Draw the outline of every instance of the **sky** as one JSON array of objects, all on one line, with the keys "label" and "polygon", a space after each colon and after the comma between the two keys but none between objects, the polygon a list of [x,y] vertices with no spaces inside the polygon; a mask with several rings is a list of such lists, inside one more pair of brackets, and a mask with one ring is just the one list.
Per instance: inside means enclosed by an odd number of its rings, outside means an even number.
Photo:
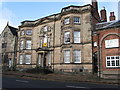
[{"label": "sky", "polygon": [[[74,1],[68,0],[40,0],[42,1],[38,0],[0,0],[0,34],[3,31],[8,21],[10,23],[8,24],[14,27],[18,28],[18,27],[21,23],[22,21],[27,20],[36,20],[41,18],[44,17],[54,14],[60,13],[62,8],[63,8],[70,5],[82,6],[87,4],[91,4],[91,0],[72,0]],[[113,1],[109,0],[106,0],[106,3],[105,0],[100,0],[100,1],[98,0],[98,4],[99,12],[103,7],[104,6],[107,11],[108,20],[109,22],[109,18],[110,12],[114,11],[116,16],[116,19],[118,19],[118,1],[120,0],[113,0],[115,1],[111,0]]]}]

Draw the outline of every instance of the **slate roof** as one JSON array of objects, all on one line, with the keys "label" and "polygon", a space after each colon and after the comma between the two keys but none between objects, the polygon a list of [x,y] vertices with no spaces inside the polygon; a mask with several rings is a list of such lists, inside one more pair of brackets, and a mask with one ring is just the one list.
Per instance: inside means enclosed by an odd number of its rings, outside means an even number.
[{"label": "slate roof", "polygon": [[17,33],[17,31],[18,29],[8,25],[8,26],[11,31],[13,35],[18,36]]},{"label": "slate roof", "polygon": [[101,23],[97,23],[96,26],[96,30],[101,30],[111,28],[115,28],[120,27],[120,20],[116,20],[118,21],[105,22]]}]

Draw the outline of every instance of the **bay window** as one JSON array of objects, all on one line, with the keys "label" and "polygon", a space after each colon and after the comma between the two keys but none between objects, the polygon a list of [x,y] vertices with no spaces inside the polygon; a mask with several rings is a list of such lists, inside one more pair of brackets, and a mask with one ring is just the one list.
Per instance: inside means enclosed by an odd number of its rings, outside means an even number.
[{"label": "bay window", "polygon": [[26,35],[32,35],[32,30],[27,30],[26,33]]},{"label": "bay window", "polygon": [[74,23],[80,23],[80,17],[74,17]]},{"label": "bay window", "polygon": [[23,39],[20,43],[20,49],[23,49],[24,43]]},{"label": "bay window", "polygon": [[20,55],[19,60],[19,64],[23,64],[23,55]]},{"label": "bay window", "polygon": [[74,43],[80,43],[80,31],[74,31]]},{"label": "bay window", "polygon": [[81,51],[79,50],[74,50],[74,63],[81,63]]},{"label": "bay window", "polygon": [[31,64],[31,55],[25,55],[25,64]]},{"label": "bay window", "polygon": [[65,32],[64,35],[64,43],[66,44],[70,43],[70,32]]},{"label": "bay window", "polygon": [[69,24],[70,22],[70,18],[65,18],[64,20],[64,24]]},{"label": "bay window", "polygon": [[70,50],[65,50],[64,53],[64,63],[70,63]]},{"label": "bay window", "polygon": [[31,49],[31,40],[26,40],[26,49]]}]

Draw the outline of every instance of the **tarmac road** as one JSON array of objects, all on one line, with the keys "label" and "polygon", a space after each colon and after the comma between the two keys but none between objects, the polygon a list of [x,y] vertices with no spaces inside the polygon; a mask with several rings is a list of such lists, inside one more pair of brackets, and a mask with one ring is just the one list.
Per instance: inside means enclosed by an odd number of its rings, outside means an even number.
[{"label": "tarmac road", "polygon": [[115,88],[113,89],[119,90],[120,88],[118,89],[118,85],[111,85],[105,84],[107,85],[103,84],[94,84],[87,82],[89,83],[75,83],[61,82],[54,81],[40,80],[34,80],[24,79],[13,77],[3,76],[2,79],[2,88],[6,89],[4,90],[8,89],[7,90],[11,88],[35,88],[33,89],[38,88],[76,88],[85,89],[100,88]]}]

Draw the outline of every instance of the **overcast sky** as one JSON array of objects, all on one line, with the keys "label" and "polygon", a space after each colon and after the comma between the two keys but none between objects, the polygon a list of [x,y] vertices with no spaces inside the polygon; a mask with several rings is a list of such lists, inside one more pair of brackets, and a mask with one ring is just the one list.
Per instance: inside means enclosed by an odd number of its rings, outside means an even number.
[{"label": "overcast sky", "polygon": [[[87,4],[91,4],[91,0],[87,1],[89,0],[83,0],[77,1],[79,0],[72,0],[75,2],[73,2],[70,0],[59,0],[61,1],[57,0],[58,1],[56,2],[55,2],[56,0],[40,0],[42,1],[38,0],[0,0],[0,34],[6,25],[9,20],[9,24],[14,27],[18,27],[22,21],[27,20],[34,20],[50,15],[55,14],[60,12],[62,8],[70,5],[77,5],[81,6]],[[104,5],[107,11],[107,15],[109,19],[110,12],[114,11],[117,19],[118,19],[118,0],[106,0],[106,1],[110,1],[108,2],[104,2],[105,0],[101,0],[102,2],[98,2],[98,4],[99,10],[103,8]],[[80,2],[80,1],[84,1],[85,2]]]}]

